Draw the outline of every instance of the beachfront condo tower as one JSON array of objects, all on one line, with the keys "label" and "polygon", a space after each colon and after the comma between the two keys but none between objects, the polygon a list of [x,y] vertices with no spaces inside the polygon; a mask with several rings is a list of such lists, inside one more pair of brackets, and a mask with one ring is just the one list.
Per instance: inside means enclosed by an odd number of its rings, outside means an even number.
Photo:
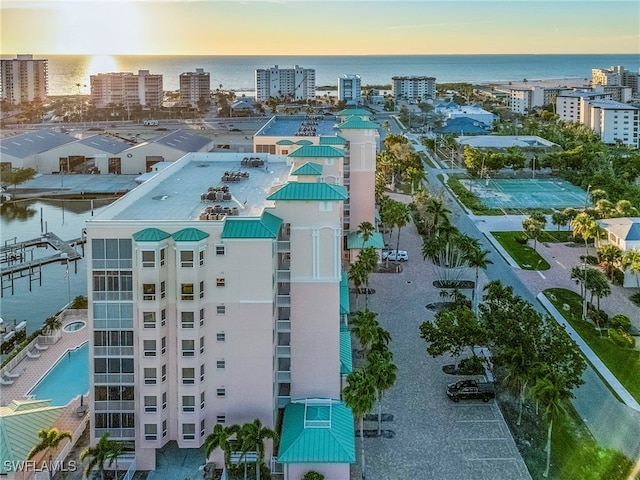
[{"label": "beachfront condo tower", "polygon": [[315,70],[301,67],[297,65],[292,69],[281,69],[276,65],[267,69],[255,69],[255,80],[256,100],[260,101],[264,101],[270,98],[289,98],[294,101],[305,100],[315,100],[316,90]]},{"label": "beachfront condo tower", "polygon": [[138,75],[129,72],[101,73],[90,76],[91,99],[97,108],[104,108],[112,104],[117,105],[122,105],[128,108],[139,105],[151,108],[159,108],[163,101],[163,76],[159,74],[152,74],[147,70],[139,70]]},{"label": "beachfront condo tower", "polygon": [[44,59],[33,59],[33,56],[29,54],[22,54],[13,59],[6,59],[0,60],[0,97],[11,104],[16,105],[37,101],[44,102],[47,96],[48,90],[48,60]]},{"label": "beachfront condo tower", "polygon": [[210,76],[209,72],[205,72],[203,68],[197,68],[195,72],[186,72],[181,74],[179,79],[180,89],[179,87],[180,105],[187,106],[195,108],[210,101],[210,95],[211,91],[210,84]]},{"label": "beachfront condo tower", "polygon": [[429,99],[435,99],[436,95],[436,80],[434,77],[420,76],[392,76],[392,92],[394,99],[399,100],[415,101],[419,99],[422,101]]},{"label": "beachfront condo tower", "polygon": [[359,102],[362,102],[361,85],[361,79],[360,75],[354,74],[346,74],[338,78],[338,100],[347,102],[347,105],[355,105]]}]

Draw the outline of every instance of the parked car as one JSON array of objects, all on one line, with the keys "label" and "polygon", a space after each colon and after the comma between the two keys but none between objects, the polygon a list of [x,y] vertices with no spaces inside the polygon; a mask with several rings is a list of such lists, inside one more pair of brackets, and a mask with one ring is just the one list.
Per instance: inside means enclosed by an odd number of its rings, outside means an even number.
[{"label": "parked car", "polygon": [[382,256],[382,260],[399,261],[403,262],[408,260],[408,253],[403,250],[397,250],[393,249],[395,250],[383,251]]},{"label": "parked car", "polygon": [[458,402],[462,399],[480,399],[486,402],[495,397],[495,388],[493,382],[482,382],[472,379],[464,379],[447,385],[446,392],[448,397],[455,402]]}]

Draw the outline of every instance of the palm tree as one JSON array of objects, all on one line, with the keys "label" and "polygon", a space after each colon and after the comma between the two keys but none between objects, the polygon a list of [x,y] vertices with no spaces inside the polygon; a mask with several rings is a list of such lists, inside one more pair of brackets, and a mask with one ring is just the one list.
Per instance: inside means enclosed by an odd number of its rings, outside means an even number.
[{"label": "palm tree", "polygon": [[42,331],[46,335],[51,335],[62,327],[62,321],[60,316],[53,316],[47,318],[43,323]]},{"label": "palm tree", "polygon": [[353,371],[347,378],[347,384],[343,390],[343,398],[346,404],[352,411],[354,416],[359,419],[360,428],[361,450],[361,458],[362,478],[365,478],[364,434],[364,415],[371,411],[375,402],[376,392],[375,382],[368,371],[362,368]]},{"label": "palm tree", "polygon": [[118,479],[118,457],[122,455],[125,451],[125,443],[120,441],[110,441],[110,448],[107,456],[105,457],[108,462],[109,468],[115,460],[115,478]]},{"label": "palm tree", "polygon": [[600,262],[604,263],[604,268],[608,276],[609,280],[613,282],[615,272],[617,269],[616,263],[617,265],[619,263],[622,257],[622,252],[620,248],[615,245],[611,244],[607,244],[600,246],[597,250],[597,254]]},{"label": "palm tree", "polygon": [[374,271],[378,263],[378,255],[373,247],[366,247],[360,251],[358,257],[358,261],[355,263],[361,263],[363,267],[365,284],[365,309],[368,304],[369,283],[368,285],[369,274]]},{"label": "palm tree", "polygon": [[381,436],[382,401],[383,393],[393,386],[396,380],[397,367],[392,362],[391,352],[385,348],[384,350],[375,350],[370,353],[367,358],[367,364],[365,368],[369,373],[373,379],[377,395],[378,407],[378,436]]},{"label": "palm tree", "polygon": [[486,269],[488,265],[493,263],[488,257],[490,251],[479,248],[471,248],[465,255],[465,259],[468,266],[475,269],[475,280],[473,293],[474,311],[478,316],[478,295],[479,269]]},{"label": "palm tree", "polygon": [[371,310],[365,309],[354,313],[351,325],[351,331],[357,339],[365,352],[368,352],[370,348],[380,337],[380,326],[377,320],[377,314]]},{"label": "palm tree", "polygon": [[54,467],[51,449],[56,449],[63,439],[67,439],[72,442],[72,433],[69,431],[61,431],[54,427],[55,428],[41,429],[38,433],[38,437],[40,438],[40,442],[31,449],[28,454],[27,459],[28,461],[42,451],[49,450],[49,478],[52,479],[54,474],[53,467]]},{"label": "palm tree", "polygon": [[588,241],[591,239],[596,238],[599,232],[599,227],[592,216],[584,212],[581,212],[572,220],[570,224],[573,229],[573,237],[581,236],[585,243],[585,254],[588,255]]},{"label": "palm tree", "polygon": [[[408,224],[411,220],[410,210],[407,205],[397,201],[393,204],[392,211],[392,217],[393,225],[398,228],[397,237],[396,247],[396,251],[399,250],[401,229]],[[398,260],[398,256],[396,256],[396,263]]]},{"label": "palm tree", "polygon": [[411,195],[413,195],[415,191],[417,184],[417,189],[420,190],[423,185],[423,181],[426,180],[427,174],[424,169],[413,167],[415,166],[409,166],[405,171],[404,175],[406,175],[410,182],[411,186]]},{"label": "palm tree", "polygon": [[624,253],[621,261],[622,265],[625,269],[629,268],[630,273],[635,274],[636,280],[637,288],[640,288],[640,251],[636,248],[634,248]]},{"label": "palm tree", "polygon": [[368,277],[368,273],[365,266],[362,262],[357,261],[351,265],[348,274],[349,279],[353,282],[355,288],[356,294],[356,309],[358,304],[358,298],[360,291],[361,286],[365,283]]},{"label": "palm tree", "polygon": [[211,454],[215,449],[219,448],[223,451],[224,457],[224,465],[227,470],[230,468],[231,440],[232,436],[238,433],[240,427],[238,425],[234,425],[226,427],[220,424],[216,424],[213,429],[212,433],[207,436],[204,443],[206,459],[208,460]]},{"label": "palm tree", "polygon": [[366,243],[374,232],[375,232],[375,228],[373,224],[367,221],[364,221],[360,223],[356,232],[363,240],[363,248]]},{"label": "palm tree", "polygon": [[96,467],[101,477],[104,480],[104,466],[110,456],[111,443],[108,438],[110,434],[106,431],[100,438],[95,447],[87,447],[82,450],[80,457],[81,462],[85,460],[88,456],[90,460],[86,466],[84,472],[85,477],[88,477]]},{"label": "palm tree", "polygon": [[549,474],[553,423],[566,414],[564,403],[567,393],[563,391],[558,382],[553,381],[553,375],[549,375],[537,380],[531,391],[532,396],[543,406],[543,415],[548,423],[548,427],[546,451],[547,455],[545,471],[543,473],[543,477],[547,478]]},{"label": "palm tree", "polygon": [[522,345],[518,345],[510,356],[509,360],[505,365],[507,373],[503,380],[505,386],[518,395],[518,405],[519,409],[517,425],[521,425],[523,407],[527,386],[532,375],[532,368],[530,355],[526,354],[523,349]]},{"label": "palm tree", "polygon": [[447,207],[443,199],[431,197],[427,202],[425,209],[425,211],[428,215],[431,228],[430,232],[432,234],[437,231],[440,226],[449,223],[449,216],[452,212]]},{"label": "palm tree", "polygon": [[[264,439],[272,439],[274,443],[278,443],[278,436],[276,432],[268,427],[264,427],[259,419],[255,419],[253,422],[244,424],[240,427],[238,436],[241,440],[241,444],[242,458],[244,458],[249,451],[256,451],[258,456],[256,466],[256,478],[259,480],[260,476],[261,467],[264,461]],[[245,476],[246,474],[246,463],[245,465]]]}]

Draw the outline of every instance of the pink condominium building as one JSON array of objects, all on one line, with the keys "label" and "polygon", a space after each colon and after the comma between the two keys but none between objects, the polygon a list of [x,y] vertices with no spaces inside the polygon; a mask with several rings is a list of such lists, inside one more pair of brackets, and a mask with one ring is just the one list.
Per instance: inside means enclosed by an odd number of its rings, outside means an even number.
[{"label": "pink condominium building", "polygon": [[[112,439],[124,440],[134,452],[137,470],[155,470],[157,449],[174,440],[180,448],[199,448],[216,424],[233,425],[260,419],[263,425],[279,430],[280,440],[277,452],[267,443],[266,456],[273,470],[286,479],[298,479],[310,469],[323,473],[327,479],[348,480],[350,466],[355,460],[353,415],[340,399],[345,376],[351,369],[350,337],[345,328],[349,308],[345,269],[357,222],[374,220],[374,188],[375,156],[379,139],[375,124],[363,116],[342,112],[343,116],[317,135],[287,135],[285,123],[297,120],[275,118],[255,138],[269,153],[189,153],[117,201],[87,224],[89,320],[94,333],[91,343],[91,444],[107,431]],[[217,449],[210,460],[223,466],[221,451]],[[283,139],[288,141],[287,152],[275,151]],[[273,135],[283,128],[278,141]]]}]

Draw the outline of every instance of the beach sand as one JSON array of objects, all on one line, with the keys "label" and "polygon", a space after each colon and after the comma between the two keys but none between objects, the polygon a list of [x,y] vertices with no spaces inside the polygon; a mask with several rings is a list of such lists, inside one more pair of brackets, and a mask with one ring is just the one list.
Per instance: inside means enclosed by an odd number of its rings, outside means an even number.
[{"label": "beach sand", "polygon": [[527,79],[526,85],[524,81],[514,81],[483,83],[482,85],[492,86],[497,89],[524,88],[530,88],[536,86],[549,88],[554,87],[564,87],[568,88],[587,87],[589,86],[590,78],[561,78],[559,79],[543,79],[545,80]]}]

